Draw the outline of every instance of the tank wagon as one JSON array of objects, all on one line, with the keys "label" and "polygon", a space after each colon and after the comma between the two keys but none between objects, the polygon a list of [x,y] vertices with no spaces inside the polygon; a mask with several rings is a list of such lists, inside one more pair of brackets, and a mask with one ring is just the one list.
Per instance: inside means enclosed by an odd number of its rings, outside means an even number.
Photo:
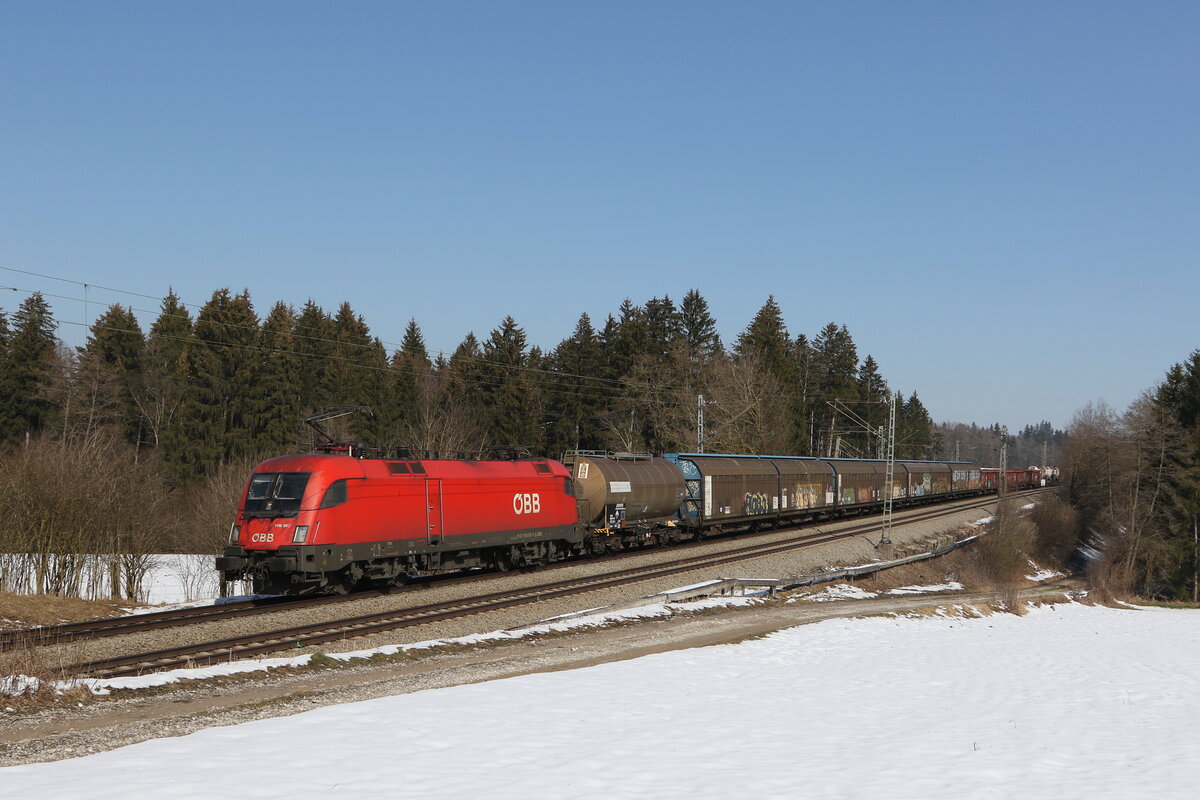
[{"label": "tank wagon", "polygon": [[639,544],[666,544],[679,538],[679,512],[686,493],[683,477],[675,464],[666,459],[645,454],[611,453],[604,451],[574,451],[564,455],[563,463],[574,479],[581,526],[585,528],[591,553],[620,549]]},{"label": "tank wagon", "polygon": [[[250,580],[256,593],[346,592],[357,586],[398,584],[414,576],[469,569],[504,569],[544,564],[573,557],[632,548],[878,510],[885,501],[886,461],[671,452],[663,456],[585,451],[568,453],[561,459],[459,460],[392,458],[362,448],[323,446],[327,452],[272,458],[258,465],[248,480],[224,552],[215,565],[227,580]],[[990,490],[979,465],[963,462],[897,461],[894,466],[892,496],[897,506],[940,501]]]}]

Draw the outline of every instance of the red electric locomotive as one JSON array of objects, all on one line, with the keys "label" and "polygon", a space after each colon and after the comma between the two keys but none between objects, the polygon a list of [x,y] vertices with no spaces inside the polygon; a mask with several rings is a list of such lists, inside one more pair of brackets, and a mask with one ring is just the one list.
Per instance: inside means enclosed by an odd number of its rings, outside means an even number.
[{"label": "red electric locomotive", "polygon": [[570,472],[558,462],[542,459],[499,461],[413,460],[360,458],[332,454],[287,455],[262,462],[249,479],[223,556],[217,559],[217,569],[229,580],[250,579],[255,592],[296,594],[319,591],[347,592],[357,585],[402,583],[408,576],[477,567],[502,568],[559,560],[582,549],[582,535]]}]

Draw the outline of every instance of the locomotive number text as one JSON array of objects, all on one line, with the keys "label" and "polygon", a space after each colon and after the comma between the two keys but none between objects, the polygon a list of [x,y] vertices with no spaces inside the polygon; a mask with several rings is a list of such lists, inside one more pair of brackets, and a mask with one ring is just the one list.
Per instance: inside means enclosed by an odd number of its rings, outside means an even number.
[{"label": "locomotive number text", "polygon": [[514,512],[518,515],[540,513],[540,497],[538,493],[516,493],[513,499],[513,506]]}]

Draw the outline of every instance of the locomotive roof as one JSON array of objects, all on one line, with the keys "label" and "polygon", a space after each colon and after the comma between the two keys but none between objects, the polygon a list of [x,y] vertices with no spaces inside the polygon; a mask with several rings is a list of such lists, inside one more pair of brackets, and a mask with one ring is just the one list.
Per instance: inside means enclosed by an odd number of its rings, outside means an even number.
[{"label": "locomotive roof", "polygon": [[569,473],[559,462],[548,459],[492,460],[383,459],[366,458],[362,459],[342,454],[305,453],[280,456],[265,460],[256,466],[254,472],[320,472],[333,476],[350,478],[399,476],[458,477],[497,475],[544,475],[565,476]]}]

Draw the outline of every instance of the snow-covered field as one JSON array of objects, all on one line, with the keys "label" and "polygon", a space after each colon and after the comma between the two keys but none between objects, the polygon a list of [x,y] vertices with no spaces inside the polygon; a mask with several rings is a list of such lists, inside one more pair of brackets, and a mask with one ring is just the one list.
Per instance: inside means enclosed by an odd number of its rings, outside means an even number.
[{"label": "snow-covered field", "polygon": [[1194,797],[1200,736],[1200,611],[1062,606],[1035,609],[1027,616],[880,618],[832,621],[789,629],[755,641],[666,653],[587,668],[421,692],[196,733],[69,761],[0,769],[5,795],[77,798],[142,796],[184,798],[366,797],[591,798],[797,797],[814,798]]}]

